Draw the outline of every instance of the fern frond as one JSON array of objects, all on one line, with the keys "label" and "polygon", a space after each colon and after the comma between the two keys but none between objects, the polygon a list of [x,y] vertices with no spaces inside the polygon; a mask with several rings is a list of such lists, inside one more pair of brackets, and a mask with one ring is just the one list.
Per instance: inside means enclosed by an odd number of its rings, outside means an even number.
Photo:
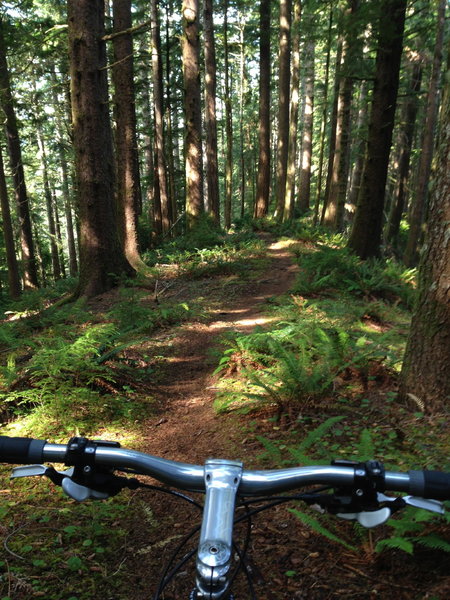
[{"label": "fern frond", "polygon": [[280,450],[276,445],[266,438],[262,436],[256,436],[256,438],[264,447],[268,455],[279,464],[282,462],[282,458]]},{"label": "fern frond", "polygon": [[402,537],[392,537],[380,541],[376,544],[375,548],[376,552],[381,552],[385,548],[389,548],[398,549],[406,552],[412,555],[414,551],[414,546],[412,542]]},{"label": "fern frond", "polygon": [[304,453],[312,446],[319,442],[326,432],[345,417],[341,416],[335,416],[329,418],[326,420],[313,430],[309,432],[303,441],[299,445],[297,448],[300,451]]},{"label": "fern frond", "polygon": [[325,527],[316,519],[310,515],[294,509],[289,510],[303,523],[308,526],[316,532],[323,536],[332,541],[340,544],[349,550],[357,552],[356,546],[351,545],[341,538],[330,531]]},{"label": "fern frond", "polygon": [[374,458],[375,453],[375,449],[371,433],[366,427],[361,433],[359,443],[357,447],[357,455],[360,461],[365,461],[369,460]]},{"label": "fern frond", "polygon": [[418,544],[435,550],[439,550],[450,553],[450,543],[438,535],[436,534],[431,534],[424,536],[415,538],[414,541]]}]

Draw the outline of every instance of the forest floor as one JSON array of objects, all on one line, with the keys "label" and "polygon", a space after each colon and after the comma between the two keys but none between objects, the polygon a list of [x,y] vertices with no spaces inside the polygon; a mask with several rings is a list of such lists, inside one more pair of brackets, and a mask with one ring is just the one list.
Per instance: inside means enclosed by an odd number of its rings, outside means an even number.
[{"label": "forest floor", "polygon": [[[294,256],[298,241],[275,241],[267,235],[261,235],[267,247],[267,255],[248,265],[245,278],[232,272],[196,279],[179,276],[169,268],[158,284],[160,300],[206,307],[181,322],[164,326],[151,333],[143,343],[123,350],[130,363],[130,395],[149,400],[139,418],[130,419],[128,433],[125,428],[99,427],[94,437],[122,439],[122,445],[172,460],[200,464],[210,457],[241,460],[246,468],[276,468],[280,461],[268,454],[261,438],[280,445],[299,443],[309,431],[293,416],[293,422],[276,420],[276,408],[267,405],[247,414],[232,411],[219,414],[214,405],[221,382],[231,375],[228,371],[214,374],[228,338],[270,326],[278,313],[270,308],[283,296],[287,299],[299,268]],[[0,491],[9,502],[5,515],[14,510],[18,516],[4,518],[4,546],[0,561],[7,570],[0,599],[28,600],[37,597],[60,600],[98,599],[109,600],[147,600],[154,594],[163,569],[180,542],[200,520],[197,509],[172,496],[140,490],[124,494],[96,508],[87,504],[80,507],[99,531],[91,531],[67,509],[67,499],[59,500],[60,492],[44,496],[38,481],[30,494],[30,484],[25,481],[20,499],[8,489]],[[384,526],[376,529],[382,533],[365,533],[340,519],[333,531],[354,549],[330,540],[299,520],[289,509],[303,507],[291,502],[254,516],[247,560],[255,588],[253,597],[241,572],[232,587],[238,600],[323,600],[342,599],[449,600],[450,584],[448,553],[417,547],[413,555],[393,549],[375,552],[375,542],[393,534]],[[395,408],[377,399],[396,387],[388,373],[374,379],[370,411],[358,405],[346,407],[359,429],[359,415],[373,419],[382,435],[388,434]],[[166,600],[188,599],[195,576],[194,560],[189,561],[160,597]],[[324,398],[319,406],[302,407],[309,428],[339,414],[342,407]],[[109,549],[102,564],[101,555],[91,551],[92,538],[104,539],[99,523],[105,514],[109,520],[112,543],[114,560]],[[118,292],[112,292],[90,303],[92,314],[105,315],[118,302]],[[43,560],[33,560],[34,571],[27,571],[19,555],[41,550]],[[29,515],[39,513],[58,515],[57,520],[39,517],[31,536]],[[131,379],[139,366],[151,373],[149,377]],[[196,547],[195,536],[174,562]],[[143,300],[150,306],[159,300],[149,293]],[[236,539],[241,543],[246,531],[238,526]],[[63,558],[67,571],[55,568]],[[56,558],[44,559],[45,547]],[[80,582],[78,593],[71,580],[69,576]],[[373,320],[372,328],[381,328],[385,325]],[[17,550],[15,556],[8,551],[8,545]],[[115,502],[122,502],[115,517]]]},{"label": "forest floor", "polygon": [[[193,321],[162,332],[154,339],[154,354],[159,356],[159,381],[152,391],[158,410],[139,428],[142,433],[141,450],[170,459],[201,464],[209,456],[242,460],[246,468],[261,468],[262,445],[256,436],[276,437],[279,427],[273,418],[274,410],[260,410],[257,415],[218,414],[213,408],[217,379],[213,372],[217,364],[217,352],[225,336],[238,332],[250,332],[257,325],[264,326],[272,318],[268,309],[268,301],[288,293],[298,269],[287,242],[268,242],[268,262],[257,278],[235,287],[233,293],[224,295],[223,279],[197,283],[215,307],[213,316],[205,320]],[[254,521],[249,556],[249,566],[254,580],[256,597],[260,600],[390,599],[405,600],[450,598],[450,577],[443,577],[449,570],[441,553],[421,549],[414,558],[402,552],[389,550],[380,555],[373,551],[371,536],[354,552],[332,543],[305,526],[283,505],[257,516]],[[128,598],[138,600],[148,599],[148,587],[160,577],[161,569],[182,537],[192,526],[193,510],[178,500],[164,496],[159,499],[157,495],[151,498],[151,524],[155,526],[150,533],[142,527],[142,513],[137,517],[128,542],[127,555],[137,557],[126,569],[131,573],[140,573],[137,580],[133,577],[133,591]],[[251,599],[245,579],[241,574],[234,587],[237,599]],[[190,582],[182,593],[177,580],[176,592],[165,592],[164,599],[178,600],[188,595]],[[192,571],[183,579],[192,581]],[[178,294],[176,284],[170,293]]]}]

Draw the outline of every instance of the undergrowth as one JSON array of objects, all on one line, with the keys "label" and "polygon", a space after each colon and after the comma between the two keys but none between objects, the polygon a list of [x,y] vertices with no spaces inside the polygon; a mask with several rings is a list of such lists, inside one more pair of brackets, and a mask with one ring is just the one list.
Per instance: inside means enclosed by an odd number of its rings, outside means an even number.
[{"label": "undergrowth", "polygon": [[[318,245],[309,243],[298,246],[299,275],[289,298],[270,303],[271,325],[257,328],[250,334],[234,334],[223,339],[224,348],[216,373],[219,377],[215,407],[218,412],[235,411],[263,416],[264,425],[256,417],[247,431],[249,438],[264,448],[260,458],[269,467],[320,464],[329,464],[334,457],[362,461],[377,457],[393,470],[429,468],[449,470],[445,415],[437,416],[430,421],[420,412],[415,413],[396,402],[396,378],[400,367],[415,295],[415,272],[404,268],[392,260],[361,261],[341,247],[340,239],[327,240],[324,235]],[[336,522],[335,518],[296,510],[295,514],[307,527],[352,551],[358,551],[354,540],[370,554],[391,549],[412,553],[417,545],[448,551],[450,546],[445,537],[449,520],[419,511],[405,511],[383,528],[376,538],[357,524],[353,530]],[[431,429],[434,433],[434,445],[427,443]]]},{"label": "undergrowth", "polygon": [[[395,388],[414,297],[414,273],[390,261],[360,262],[340,247],[341,240],[321,232],[319,242],[312,228],[297,224],[295,238],[304,249],[298,252],[300,274],[289,299],[273,300],[267,308],[274,324],[251,333],[228,336],[218,370],[220,390],[214,403],[218,411],[256,411],[245,422],[247,440],[260,448],[259,465],[270,467],[327,463],[335,457],[363,460],[380,458],[392,469],[424,468],[448,470],[448,422],[444,415],[429,417],[397,404]],[[90,435],[114,423],[123,435],[152,410],[152,399],[147,390],[156,375],[154,357],[146,355],[146,343],[158,328],[173,326],[198,315],[196,304],[177,300],[156,302],[148,291],[128,281],[108,308],[96,311],[81,301],[52,308],[50,303],[59,295],[38,292],[6,307],[0,331],[0,397],[2,404],[3,434],[66,439],[71,434]],[[77,506],[77,511],[56,493],[48,494],[48,482],[28,483],[15,482],[13,492],[5,494],[0,512],[5,543],[0,560],[3,573],[0,580],[2,599],[41,597],[58,600],[82,600],[103,595],[103,586],[119,596],[123,579],[121,571],[127,534],[120,524],[130,516],[126,496],[106,502]],[[286,235],[293,231],[265,222],[250,226],[244,222],[232,237],[207,227],[198,229],[189,238],[168,243],[146,256],[159,279],[172,269],[190,279],[232,273],[245,277],[253,275],[263,254],[262,245],[250,229]],[[393,549],[412,553],[417,545],[448,551],[448,543],[441,533],[448,524],[436,519],[429,521],[419,512],[406,511],[383,528],[375,540],[358,526],[340,525],[325,516],[299,512],[297,516],[310,529],[353,552],[355,547],[371,553]]]}]

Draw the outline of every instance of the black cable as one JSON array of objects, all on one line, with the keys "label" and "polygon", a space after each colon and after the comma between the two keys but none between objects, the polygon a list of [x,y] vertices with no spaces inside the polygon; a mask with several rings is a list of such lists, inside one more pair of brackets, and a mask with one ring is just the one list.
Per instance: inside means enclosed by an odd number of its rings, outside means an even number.
[{"label": "black cable", "polygon": [[154,486],[149,484],[140,483],[139,487],[154,491],[162,492],[176,497],[182,499],[191,504],[197,508],[201,511],[203,511],[203,505],[197,502],[188,496],[177,491],[158,486]]},{"label": "black cable", "polygon": [[167,563],[159,583],[158,589],[154,597],[154,600],[159,600],[160,594],[186,562],[192,557],[197,550],[197,547],[189,553],[174,567],[170,573],[168,573],[178,554],[187,543],[200,529],[202,525],[197,525],[190,533],[186,535],[173,552]]},{"label": "black cable", "polygon": [[[241,499],[237,508],[245,508],[246,513],[240,517],[234,518],[234,524],[240,523],[247,520],[247,529],[243,552],[233,540],[233,547],[236,551],[239,557],[239,563],[230,580],[229,588],[236,577],[242,565],[246,576],[251,596],[251,600],[257,600],[250,573],[245,558],[250,540],[251,532],[251,517],[254,515],[276,506],[293,500],[300,501],[313,494],[301,494],[299,495],[277,496],[263,497],[247,499]],[[192,550],[180,560],[172,570],[170,569],[180,551],[188,542],[200,529],[202,525],[197,525],[190,533],[186,535],[173,552],[160,579],[159,585],[153,600],[160,600],[160,595],[183,566],[193,557],[197,550],[197,547]],[[184,494],[158,486],[154,486],[147,484],[141,484],[141,487],[152,490],[170,494],[182,499],[190,503],[200,510],[203,510],[203,506]],[[266,505],[249,510],[250,505],[266,501]],[[314,491],[314,493],[326,491],[331,488],[325,487]]]},{"label": "black cable", "polygon": [[252,516],[281,504],[294,500],[301,501],[301,500],[305,501],[305,499],[311,494],[302,494],[304,495],[292,496],[286,496],[262,498],[256,499],[252,499],[248,501],[242,501],[238,507],[243,506],[247,506],[259,502],[269,502],[265,505],[254,509],[247,514],[240,517],[237,517],[234,521],[235,524],[239,523]]}]

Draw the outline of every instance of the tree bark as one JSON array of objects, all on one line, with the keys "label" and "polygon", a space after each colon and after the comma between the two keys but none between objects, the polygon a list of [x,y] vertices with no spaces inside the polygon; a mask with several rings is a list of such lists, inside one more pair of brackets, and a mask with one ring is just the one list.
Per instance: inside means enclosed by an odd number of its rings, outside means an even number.
[{"label": "tree bark", "polygon": [[303,129],[302,151],[299,183],[298,198],[297,202],[300,214],[304,214],[309,210],[310,204],[311,176],[313,132],[314,87],[314,72],[315,44],[314,40],[310,40],[306,45],[305,69],[306,73],[305,86],[305,109]]},{"label": "tree bark", "polygon": [[353,216],[358,200],[364,166],[366,151],[366,133],[368,106],[367,100],[368,86],[367,81],[363,81],[360,88],[359,99],[359,107],[355,135],[356,150],[355,150],[356,158],[351,176],[350,190],[348,196],[348,203],[351,216]]},{"label": "tree bark", "polygon": [[301,5],[301,0],[294,0],[292,28],[292,51],[291,84],[290,105],[289,134],[287,168],[283,221],[292,219],[294,215],[295,201],[294,195],[297,145],[297,136],[299,109],[300,58],[300,27],[302,6]]},{"label": "tree bark", "polygon": [[386,238],[387,242],[395,244],[400,228],[401,219],[405,208],[407,195],[411,156],[416,120],[418,109],[418,95],[420,91],[422,72],[422,63],[416,59],[412,66],[412,71],[409,95],[406,101],[403,112],[402,127],[400,134],[400,154],[398,164],[398,168],[397,183],[391,208],[386,230]]},{"label": "tree bark", "polygon": [[330,66],[331,46],[331,39],[333,19],[333,6],[330,4],[329,20],[327,32],[327,42],[326,46],[327,50],[326,56],[325,69],[323,102],[322,117],[320,131],[319,159],[317,183],[317,192],[314,213],[314,225],[317,225],[319,218],[319,210],[322,197],[323,165],[324,161],[325,143],[326,124],[328,111],[328,99],[329,77]]},{"label": "tree bark", "polygon": [[258,127],[259,149],[257,183],[257,187],[254,211],[255,218],[261,218],[267,215],[269,205],[271,162],[270,133],[270,28],[270,0],[261,0],[260,5],[260,67],[259,90],[259,123]]},{"label": "tree bark", "polygon": [[290,81],[290,49],[291,27],[291,0],[280,0],[279,54],[278,113],[278,125],[276,176],[276,193],[277,203],[275,212],[275,216],[280,221],[283,217],[286,187],[287,167],[289,136],[289,115],[290,107],[289,103]]},{"label": "tree bark", "polygon": [[[57,280],[61,278],[61,267],[59,257],[59,252],[55,220],[54,209],[52,199],[52,195],[48,173],[47,159],[46,150],[43,137],[41,125],[39,122],[36,122],[36,129],[38,145],[41,156],[43,177],[44,195],[46,203],[48,226],[48,230],[50,241],[50,249],[52,265],[53,279]],[[38,114],[38,119],[41,117]]]},{"label": "tree bark", "polygon": [[411,215],[409,236],[403,259],[406,265],[410,267],[415,266],[418,260],[418,248],[427,200],[435,133],[435,129],[438,101],[438,90],[442,61],[442,54],[445,26],[445,13],[447,0],[440,0],[438,7],[437,29],[432,70],[427,97],[427,103],[423,138],[421,146],[421,152],[415,198]]},{"label": "tree bark", "polygon": [[204,5],[204,42],[205,64],[205,117],[206,139],[206,169],[207,185],[208,211],[216,224],[220,224],[220,210],[218,164],[217,131],[216,104],[216,58],[214,32],[213,9],[213,0],[205,0]]},{"label": "tree bark", "polygon": [[176,110],[173,115],[172,99],[172,85],[170,79],[172,69],[171,52],[172,44],[177,42],[170,30],[170,17],[173,13],[173,4],[171,0],[166,5],[165,42],[166,66],[165,71],[166,75],[165,88],[165,118],[166,132],[164,148],[167,161],[167,184],[169,203],[169,218],[173,228],[178,218],[178,211],[176,199],[175,168],[179,163],[178,150],[178,143],[174,139],[174,131],[173,122],[176,122]]},{"label": "tree bark", "polygon": [[336,143],[337,125],[339,87],[343,45],[343,40],[341,35],[338,40],[335,63],[335,74],[334,91],[331,115],[328,161],[327,173],[324,199],[321,216],[321,223],[323,225],[328,206],[327,203],[328,201],[332,175]]},{"label": "tree bark", "polygon": [[52,193],[52,204],[54,211],[55,224],[56,234],[58,249],[58,253],[61,275],[64,279],[67,276],[66,272],[65,263],[65,259],[63,247],[63,240],[61,227],[61,223],[59,215],[58,204],[55,191],[53,188]]},{"label": "tree bark", "polygon": [[152,56],[153,94],[155,129],[156,172],[158,177],[162,224],[162,233],[167,234],[171,225],[170,215],[171,209],[168,190],[168,181],[166,165],[166,157],[164,133],[163,79],[160,28],[159,20],[157,0],[151,0],[151,19],[152,23],[151,30]]},{"label": "tree bark", "polygon": [[5,174],[2,149],[0,145],[0,203],[2,219],[2,227],[6,253],[9,294],[13,299],[17,299],[21,293],[20,278],[18,265],[15,248],[14,236]]},{"label": "tree bark", "polygon": [[449,199],[450,195],[450,44],[448,50],[448,60],[440,120],[441,126],[437,146],[436,166],[433,189],[430,195],[430,209],[427,236],[419,270],[419,293],[417,305],[414,313],[401,374],[400,396],[404,398],[408,397],[428,412],[448,409],[450,398],[450,379],[448,373],[450,361],[450,243],[449,239],[450,205]]},{"label": "tree bark", "polygon": [[362,186],[348,247],[362,259],[379,256],[383,223],[383,212],[387,175],[398,90],[400,64],[402,52],[406,5],[406,0],[383,0],[380,4],[380,15],[375,79],[369,127],[367,154],[362,182]]},{"label": "tree bark", "polygon": [[104,0],[68,0],[69,48],[72,112],[76,172],[78,183],[80,228],[80,280],[76,295],[90,297],[103,293],[116,285],[119,277],[132,275],[134,270],[126,259],[119,237],[116,207],[114,199],[114,183],[115,175],[109,110],[105,43],[102,39],[104,35]]},{"label": "tree bark", "polygon": [[226,147],[225,170],[225,191],[224,214],[224,219],[225,229],[231,228],[232,214],[233,159],[233,122],[231,106],[231,89],[228,38],[228,0],[225,0],[224,5],[224,57],[225,101],[225,125]]},{"label": "tree bark", "polygon": [[327,209],[325,213],[324,224],[337,231],[341,231],[343,227],[344,213],[347,190],[349,166],[349,157],[351,138],[351,108],[353,92],[353,71],[356,58],[357,30],[357,12],[359,5],[359,0],[349,0],[348,5],[346,33],[343,48],[343,61],[340,71],[340,79],[339,84],[335,150],[333,158],[331,179],[329,189],[329,196],[327,200]]},{"label": "tree bark", "polygon": [[184,87],[185,91],[186,154],[186,204],[187,224],[188,228],[194,227],[204,210],[203,185],[203,171],[201,125],[201,96],[199,58],[199,11],[198,0],[183,0],[182,9],[184,35],[182,41]]},{"label": "tree bark", "polygon": [[[69,258],[69,272],[71,277],[75,277],[78,272],[78,265],[72,213],[71,199],[69,189],[69,172],[65,147],[65,139],[63,126],[64,118],[61,113],[59,99],[57,90],[58,80],[55,70],[53,68],[52,73],[52,96],[55,107],[55,112],[56,132],[58,144],[58,153],[61,172],[61,184],[64,203],[64,210],[66,222],[67,242]],[[67,107],[64,103],[64,115],[67,111]],[[64,82],[65,87],[67,82]]]},{"label": "tree bark", "polygon": [[[133,54],[133,40],[131,34],[124,33],[113,38],[114,62],[112,69],[112,77],[114,85],[114,108],[116,123],[115,135],[116,147],[117,198],[119,217],[119,231],[125,254],[129,263],[136,269],[144,267],[140,256],[138,244],[137,224],[141,193],[139,163],[137,148]],[[113,0],[114,33],[122,32],[130,28],[132,24],[131,11],[131,0]]]},{"label": "tree bark", "polygon": [[22,276],[24,289],[34,289],[38,287],[37,267],[34,244],[31,219],[23,165],[21,147],[13,99],[11,91],[10,78],[6,55],[6,50],[3,32],[3,21],[0,16],[0,105],[5,117],[5,124],[9,155],[19,219],[22,262]]}]

